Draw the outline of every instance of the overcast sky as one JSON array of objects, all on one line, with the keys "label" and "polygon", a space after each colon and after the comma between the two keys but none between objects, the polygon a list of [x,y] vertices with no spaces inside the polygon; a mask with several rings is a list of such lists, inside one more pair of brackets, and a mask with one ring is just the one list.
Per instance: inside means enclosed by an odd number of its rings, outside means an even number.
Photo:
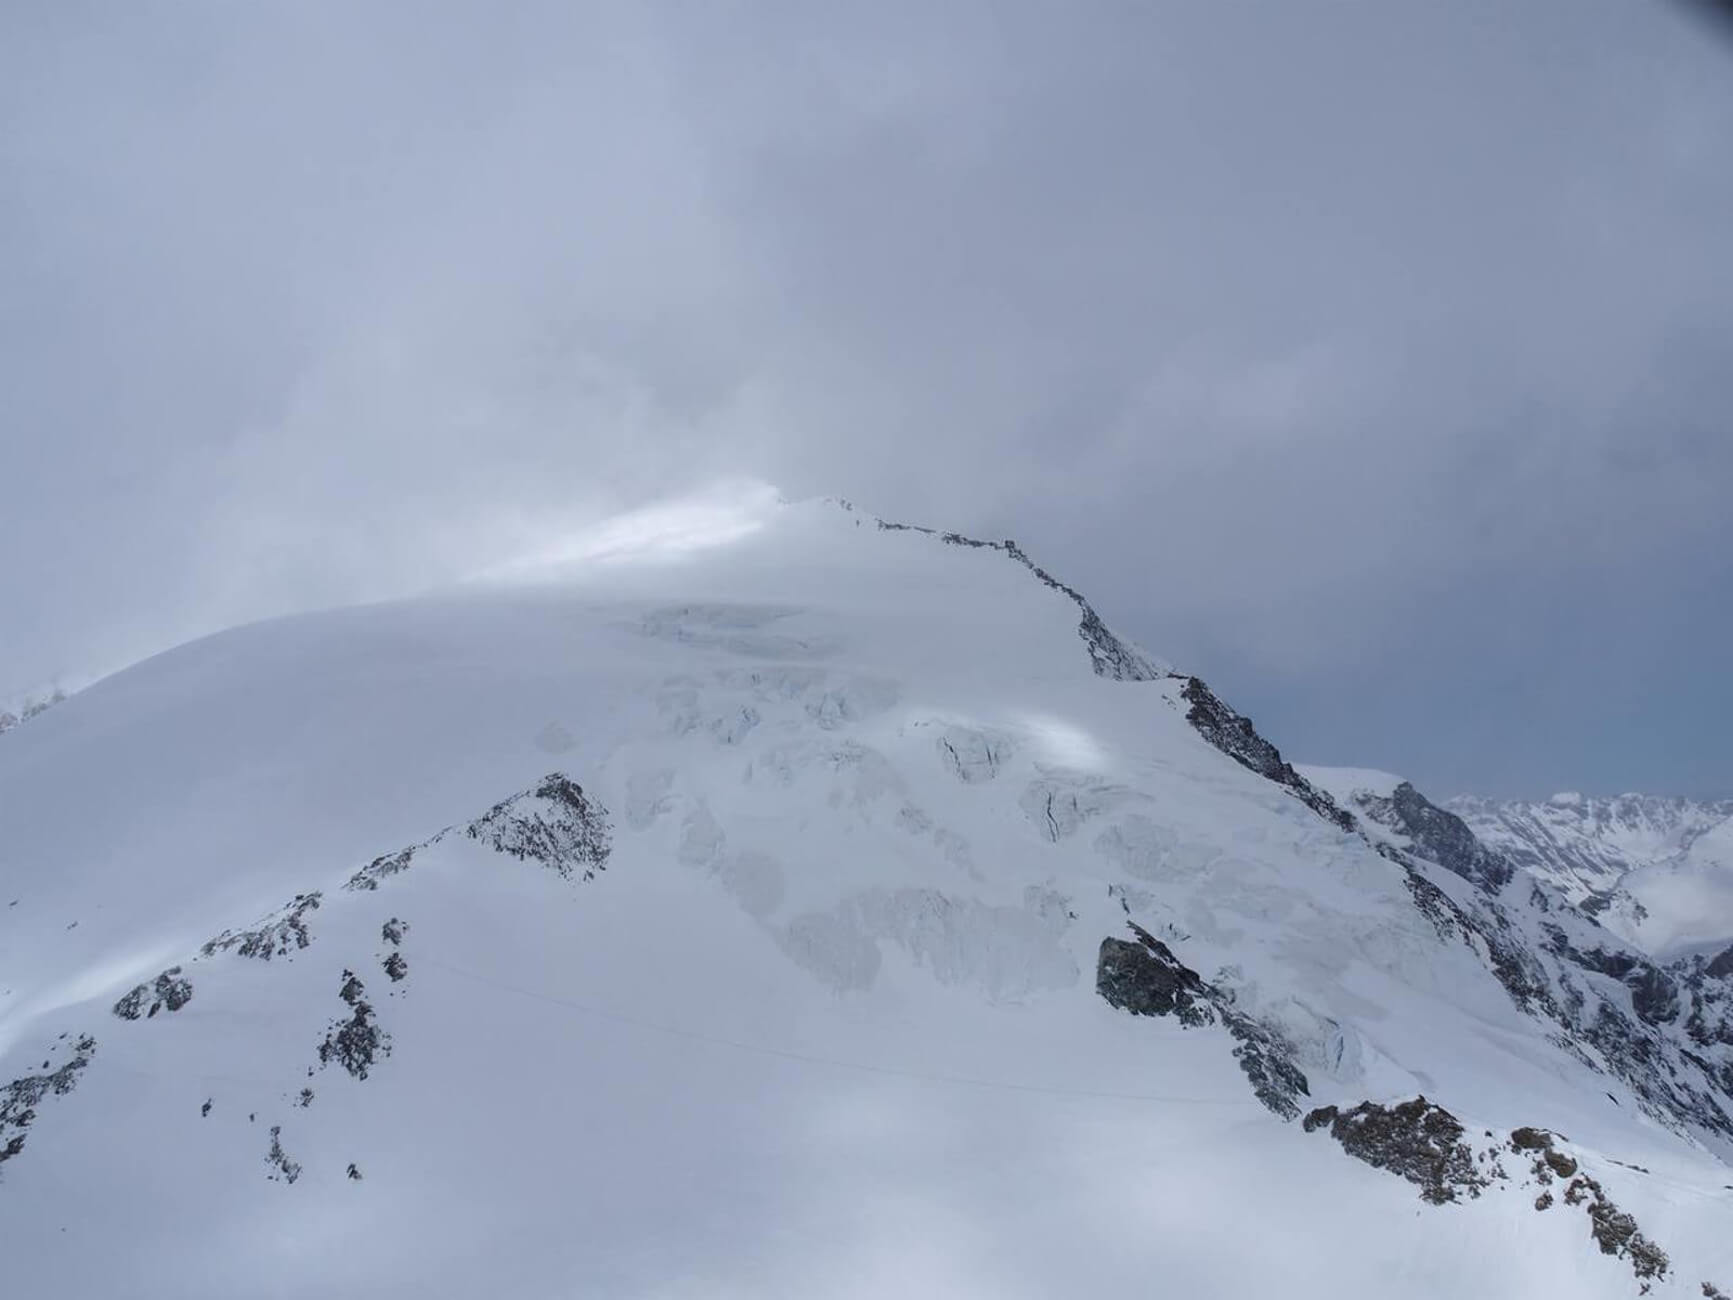
[{"label": "overcast sky", "polygon": [[1132,636],[1206,677],[1299,759],[1391,767],[1436,792],[1733,791],[1733,39],[1660,0],[1172,0],[1162,3],[537,4],[75,3],[0,6],[0,695],[108,669],[196,634],[265,614],[409,591],[501,563],[609,512],[741,475],[794,496],[838,493],[882,514],[1020,540]]}]

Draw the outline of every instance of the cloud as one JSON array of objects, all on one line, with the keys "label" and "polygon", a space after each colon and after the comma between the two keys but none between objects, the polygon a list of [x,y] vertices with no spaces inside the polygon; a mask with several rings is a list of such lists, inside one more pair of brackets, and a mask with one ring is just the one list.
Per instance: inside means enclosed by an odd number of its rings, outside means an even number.
[{"label": "cloud", "polygon": [[[0,539],[0,685],[96,671],[240,618],[415,589],[539,552],[612,515],[727,480],[765,479],[791,497],[837,492],[887,514],[1021,538],[1162,653],[1226,675],[1308,744],[1372,743],[1384,753],[1317,753],[1457,778],[1470,764],[1468,732],[1431,682],[1444,644],[1483,657],[1482,684],[1532,662],[1587,681],[1623,662],[1584,645],[1582,607],[1625,610],[1682,639],[1693,599],[1728,575],[1733,391],[1733,176],[1721,163],[1733,123],[1729,51],[1675,6],[1551,0],[1525,7],[1344,2],[1241,6],[890,4],[522,5],[55,7],[0,19],[0,389],[8,394]],[[1345,736],[1330,724],[1354,702],[1318,681],[1344,668],[1409,689],[1415,716]],[[1634,774],[1733,781],[1733,758],[1699,755],[1687,769],[1634,762]],[[1672,642],[1637,647],[1657,671],[1693,671]],[[1567,763],[1558,746],[1504,774],[1526,782]]]}]

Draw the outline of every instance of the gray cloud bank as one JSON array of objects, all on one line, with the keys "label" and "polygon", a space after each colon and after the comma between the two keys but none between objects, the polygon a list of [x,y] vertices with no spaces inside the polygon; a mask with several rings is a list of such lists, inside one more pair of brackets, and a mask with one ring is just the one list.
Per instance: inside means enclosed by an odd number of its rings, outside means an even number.
[{"label": "gray cloud bank", "polygon": [[496,564],[608,512],[736,474],[766,478],[791,496],[839,492],[887,514],[1021,539],[1158,652],[1204,671],[1298,754],[1396,767],[1441,789],[1733,788],[1733,692],[1722,664],[1733,627],[1733,166],[1733,49],[1680,9],[1621,0],[1083,4],[14,5],[0,19],[0,688],[97,670],[239,619],[413,589]]}]

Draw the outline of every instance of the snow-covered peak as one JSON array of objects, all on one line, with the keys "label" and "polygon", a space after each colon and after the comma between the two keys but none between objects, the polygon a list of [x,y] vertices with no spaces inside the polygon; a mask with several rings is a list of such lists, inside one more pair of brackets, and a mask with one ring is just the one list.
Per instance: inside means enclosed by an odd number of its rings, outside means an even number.
[{"label": "snow-covered peak", "polygon": [[1333,767],[1305,764],[1299,764],[1297,769],[1316,785],[1328,790],[1342,803],[1351,803],[1355,795],[1369,794],[1388,799],[1406,779],[1398,775],[1370,768]]},{"label": "snow-covered peak", "polygon": [[0,746],[0,1254],[15,1288],[71,1295],[1060,1295],[1167,1284],[1180,1295],[1374,1295],[1419,1266],[1440,1295],[1629,1295],[1643,1281],[1683,1294],[1733,1271],[1720,1192],[1733,1139],[1723,976],[1657,971],[1546,889],[1510,889],[1452,818],[1402,781],[1355,779],[1340,801],[1205,686],[1114,635],[1089,602],[1014,545],[896,526],[837,504],[768,505],[749,527],[665,528],[457,592],[246,626],[156,657],[69,699]]}]

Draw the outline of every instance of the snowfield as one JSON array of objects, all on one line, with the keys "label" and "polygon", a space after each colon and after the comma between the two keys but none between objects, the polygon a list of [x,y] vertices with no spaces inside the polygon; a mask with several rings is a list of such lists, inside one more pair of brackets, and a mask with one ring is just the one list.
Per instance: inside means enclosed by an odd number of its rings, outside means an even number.
[{"label": "snowfield", "polygon": [[13,1293],[82,1297],[1061,1297],[1114,1292],[1201,1297],[1616,1297],[1733,1292],[1733,965],[1654,968],[1551,889],[1516,875],[1394,776],[1282,768],[1201,684],[1112,636],[1083,599],[1013,549],[887,526],[842,504],[759,504],[671,547],[663,518],[550,564],[435,597],[260,623],[185,646],[94,685],[0,739],[0,1252]]}]

